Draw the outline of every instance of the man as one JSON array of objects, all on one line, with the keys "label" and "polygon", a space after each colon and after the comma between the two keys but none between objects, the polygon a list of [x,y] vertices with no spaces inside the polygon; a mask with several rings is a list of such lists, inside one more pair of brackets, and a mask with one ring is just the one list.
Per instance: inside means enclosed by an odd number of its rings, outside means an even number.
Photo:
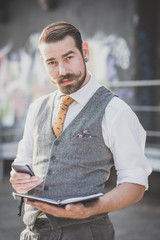
[{"label": "man", "polygon": [[[51,94],[41,97],[31,104],[27,118],[23,138],[19,144],[18,152],[15,162],[21,161],[31,164],[36,176],[31,177],[27,174],[21,173],[17,173],[12,169],[10,181],[15,190],[20,193],[25,193],[29,191],[29,194],[58,200],[73,197],[83,196],[101,192],[105,194],[97,200],[86,204],[79,203],[67,205],[63,208],[56,207],[45,203],[28,201],[25,207],[24,222],[28,227],[21,233],[21,239],[60,239],[65,240],[69,239],[104,240],[114,240],[114,231],[107,213],[113,211],[123,208],[139,201],[143,196],[144,192],[148,187],[148,176],[151,172],[151,167],[144,155],[145,137],[145,132],[137,118],[128,105],[121,100],[111,92],[98,84],[87,70],[86,63],[89,59],[88,43],[82,42],[79,30],[70,24],[65,22],[56,22],[45,28],[40,36],[39,45],[42,60],[53,84],[57,86],[58,90]],[[68,106],[68,110],[63,125],[63,131],[58,133],[60,127],[54,123],[64,94],[72,98],[72,103]],[[105,182],[109,179],[110,168],[114,165],[117,172],[117,186],[109,192],[105,188]]]}]

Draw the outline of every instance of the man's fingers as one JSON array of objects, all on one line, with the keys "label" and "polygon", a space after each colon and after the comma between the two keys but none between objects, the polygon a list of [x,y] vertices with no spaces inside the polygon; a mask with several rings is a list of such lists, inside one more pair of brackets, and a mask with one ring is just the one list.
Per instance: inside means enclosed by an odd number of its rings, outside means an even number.
[{"label": "man's fingers", "polygon": [[22,188],[26,189],[24,188],[29,188],[35,186],[36,186],[43,182],[43,179],[38,179],[40,180],[23,182],[21,181],[22,182],[18,183],[17,182],[12,184],[13,187],[18,187],[22,189]]},{"label": "man's fingers", "polygon": [[17,192],[21,193],[25,193],[32,189],[43,182],[43,179],[37,176],[31,176],[28,174],[24,173],[20,173],[13,170],[11,174],[10,181],[12,185],[12,186],[16,191]]},{"label": "man's fingers", "polygon": [[31,205],[43,212],[50,214],[56,217],[70,218],[77,219],[81,219],[89,217],[88,212],[84,205],[80,203],[74,204],[69,204],[64,207],[66,208],[60,207],[59,207],[49,204],[41,202],[35,201],[34,202],[32,201],[27,200],[27,202],[26,203]]},{"label": "man's fingers", "polygon": [[39,179],[39,181],[24,183],[12,184],[12,186],[17,192],[21,193],[25,193],[39,185],[39,184],[43,182],[43,179]]},{"label": "man's fingers", "polygon": [[19,183],[23,183],[34,182],[38,182],[43,181],[43,179],[36,176],[31,177],[29,174],[21,174],[15,177],[12,177],[11,176],[10,181],[12,184]]},{"label": "man's fingers", "polygon": [[80,211],[83,206],[84,208],[84,205],[80,203],[75,203],[77,204],[68,204],[65,206],[65,210],[68,211],[72,212],[71,211],[77,212],[76,211],[80,212],[78,211]]}]

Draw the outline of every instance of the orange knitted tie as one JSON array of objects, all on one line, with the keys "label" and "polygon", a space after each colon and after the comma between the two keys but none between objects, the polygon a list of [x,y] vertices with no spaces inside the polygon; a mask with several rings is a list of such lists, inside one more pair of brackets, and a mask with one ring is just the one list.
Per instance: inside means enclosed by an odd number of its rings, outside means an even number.
[{"label": "orange knitted tie", "polygon": [[54,121],[53,126],[53,130],[56,137],[58,137],[61,133],[63,130],[63,125],[65,118],[68,108],[68,107],[72,102],[73,104],[74,99],[73,99],[69,96],[64,95],[63,97],[62,95],[62,103],[60,105],[58,113],[56,119]]}]

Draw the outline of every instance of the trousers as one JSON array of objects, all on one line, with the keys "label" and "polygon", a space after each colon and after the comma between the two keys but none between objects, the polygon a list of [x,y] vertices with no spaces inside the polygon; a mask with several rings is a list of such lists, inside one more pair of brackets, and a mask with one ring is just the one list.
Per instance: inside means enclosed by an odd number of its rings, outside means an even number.
[{"label": "trousers", "polygon": [[28,227],[22,232],[20,236],[20,240],[115,240],[114,231],[113,226],[108,216],[107,217],[105,216],[90,222],[78,224],[74,224],[70,226],[66,227],[62,227],[54,230],[51,226],[48,220],[49,219],[42,219],[40,218],[36,220],[33,230]]}]

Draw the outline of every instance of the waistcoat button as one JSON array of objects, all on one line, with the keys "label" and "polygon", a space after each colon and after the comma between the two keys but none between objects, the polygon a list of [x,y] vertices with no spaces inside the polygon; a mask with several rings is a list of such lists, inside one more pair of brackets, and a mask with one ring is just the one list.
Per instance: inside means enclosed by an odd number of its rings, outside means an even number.
[{"label": "waistcoat button", "polygon": [[55,160],[56,158],[56,156],[54,154],[51,158],[51,160]]},{"label": "waistcoat button", "polygon": [[59,139],[58,141],[57,139],[54,143],[54,145],[58,146],[60,143]]},{"label": "waistcoat button", "polygon": [[48,171],[48,175],[51,175],[52,174],[52,170],[50,168]]}]

